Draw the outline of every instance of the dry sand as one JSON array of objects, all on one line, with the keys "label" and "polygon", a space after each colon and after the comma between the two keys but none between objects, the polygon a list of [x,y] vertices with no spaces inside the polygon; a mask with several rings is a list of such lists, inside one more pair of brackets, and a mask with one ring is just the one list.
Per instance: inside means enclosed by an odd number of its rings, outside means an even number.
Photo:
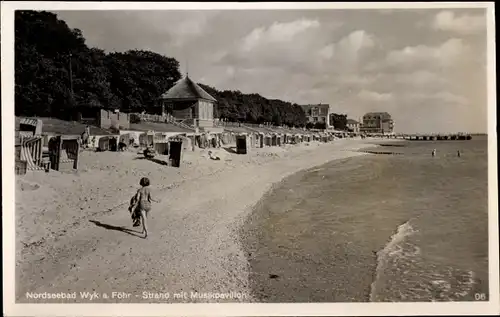
[{"label": "dry sand", "polygon": [[[26,292],[73,292],[96,291],[100,293],[125,292],[132,294],[128,299],[99,299],[103,302],[224,302],[224,300],[192,299],[173,299],[175,292],[239,292],[244,295],[240,301],[252,301],[248,285],[248,262],[239,244],[236,232],[252,208],[272,185],[287,176],[300,170],[323,164],[329,161],[363,154],[355,150],[372,145],[366,140],[347,139],[326,144],[314,142],[292,146],[253,149],[248,155],[239,155],[223,150],[212,150],[221,160],[210,160],[208,150],[186,151],[180,169],[160,164],[168,157],[156,156],[157,162],[141,159],[136,150],[121,153],[109,152],[97,153],[85,152],[81,155],[80,168],[77,172],[31,172],[16,179],[16,299],[26,303]],[[139,186],[138,182],[143,175],[151,178],[153,198],[162,200],[154,205],[149,220],[150,236],[146,239],[141,238],[141,228],[133,228],[127,208],[129,200]],[[142,299],[142,291],[159,293],[167,292],[171,295],[169,300]]]}]

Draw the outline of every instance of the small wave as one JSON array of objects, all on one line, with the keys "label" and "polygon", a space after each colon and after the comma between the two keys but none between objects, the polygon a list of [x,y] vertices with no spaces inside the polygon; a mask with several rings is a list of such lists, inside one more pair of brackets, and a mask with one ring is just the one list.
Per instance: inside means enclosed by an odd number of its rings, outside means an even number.
[{"label": "small wave", "polygon": [[389,242],[377,254],[377,264],[374,275],[374,279],[371,285],[369,300],[372,302],[385,301],[456,301],[473,300],[472,295],[476,282],[475,272],[444,264],[426,260],[420,256],[421,252],[420,248],[411,242],[411,236],[418,232],[408,221],[398,227],[396,233],[392,235]]},{"label": "small wave", "polygon": [[[421,286],[428,294],[432,302],[433,301],[451,301],[472,300],[472,298],[467,298],[471,293],[475,284],[475,275],[473,271],[461,271],[452,267],[448,267],[442,270],[442,273],[427,274],[423,274],[423,281]],[[424,282],[427,280],[431,280],[428,282]]]},{"label": "small wave", "polygon": [[473,271],[467,271],[463,276],[462,281],[459,288],[453,295],[458,298],[465,297],[468,295],[473,288],[476,282],[475,279],[475,275]]},{"label": "small wave", "polygon": [[316,172],[324,170],[326,168],[317,168],[310,171],[311,172]]},{"label": "small wave", "polygon": [[446,290],[450,290],[451,288],[451,284],[447,281],[439,279],[433,281],[431,281],[431,284],[435,286]]},{"label": "small wave", "polygon": [[412,254],[408,254],[404,251],[403,244],[406,238],[412,235],[417,232],[411,225],[409,220],[398,227],[396,233],[391,236],[390,240],[383,249],[377,252],[377,266],[376,266],[374,279],[372,284],[371,284],[370,301],[376,301],[377,297],[377,285],[382,276],[385,269],[388,266],[390,258],[395,256],[402,257],[406,255],[415,255],[420,253],[420,249],[414,246]]}]

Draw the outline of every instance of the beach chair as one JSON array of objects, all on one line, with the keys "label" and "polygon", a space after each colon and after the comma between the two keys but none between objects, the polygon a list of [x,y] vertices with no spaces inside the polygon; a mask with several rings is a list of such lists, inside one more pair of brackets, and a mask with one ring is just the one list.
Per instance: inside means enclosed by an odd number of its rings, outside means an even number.
[{"label": "beach chair", "polygon": [[[20,139],[21,143],[20,147],[19,160],[26,162],[26,170],[34,170],[32,171],[41,170],[48,171],[50,163],[43,160],[43,141],[42,137],[22,137],[21,135]],[[24,165],[20,163],[19,166]]]},{"label": "beach chair", "polygon": [[248,150],[248,143],[249,143],[246,135],[238,135],[236,138],[236,150],[237,154],[247,154]]},{"label": "beach chair", "polygon": [[101,151],[106,151],[110,150],[110,139],[108,136],[104,136],[104,137],[99,138],[98,143],[98,150]]},{"label": "beach chair", "polygon": [[265,145],[267,146],[271,146],[271,136],[267,135],[265,137]]},{"label": "beach chair", "polygon": [[49,139],[49,153],[50,165],[52,169],[59,171],[63,167],[68,166],[66,165],[72,166],[73,169],[78,169],[78,162],[80,150],[80,142],[78,137],[68,136],[57,136]]},{"label": "beach chair", "polygon": [[118,151],[118,139],[115,137],[111,137],[109,140],[109,150],[114,152]]},{"label": "beach chair", "polygon": [[127,146],[130,145],[131,136],[128,132],[127,134],[123,134],[119,136],[119,143],[125,143]]},{"label": "beach chair", "polygon": [[154,149],[156,152],[157,153],[161,155],[168,155],[168,142],[158,142],[154,144]]},{"label": "beach chair", "polygon": [[182,139],[178,138],[171,138],[169,142],[169,158],[171,166],[176,167],[180,167],[180,163],[182,158]]},{"label": "beach chair", "polygon": [[150,159],[155,157],[156,152],[155,149],[149,147],[147,148],[143,151],[143,155],[146,156],[144,157]]}]

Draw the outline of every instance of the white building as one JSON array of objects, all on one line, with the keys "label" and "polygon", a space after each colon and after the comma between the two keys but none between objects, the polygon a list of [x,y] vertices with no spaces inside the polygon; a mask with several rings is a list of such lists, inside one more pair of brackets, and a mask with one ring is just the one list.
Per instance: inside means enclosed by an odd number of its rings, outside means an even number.
[{"label": "white building", "polygon": [[360,131],[360,123],[357,121],[352,119],[348,119],[347,122],[347,128],[351,131],[355,133],[359,133]]}]

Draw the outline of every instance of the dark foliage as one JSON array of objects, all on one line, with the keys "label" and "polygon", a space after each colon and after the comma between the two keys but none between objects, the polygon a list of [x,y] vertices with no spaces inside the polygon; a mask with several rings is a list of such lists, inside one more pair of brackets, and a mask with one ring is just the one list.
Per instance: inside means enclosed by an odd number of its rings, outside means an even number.
[{"label": "dark foliage", "polygon": [[335,129],[340,130],[347,130],[347,115],[343,114],[339,114],[334,113],[330,114],[330,124],[334,126]]},{"label": "dark foliage", "polygon": [[275,99],[268,99],[258,94],[244,94],[239,91],[219,91],[212,87],[202,84],[198,84],[217,100],[216,110],[214,114],[217,118],[235,122],[243,122],[259,124],[266,122],[270,122],[276,125],[298,126],[302,127],[306,125],[307,120],[304,111],[299,105]]},{"label": "dark foliage", "polygon": [[118,101],[113,107],[124,109],[145,110],[156,107],[158,97],[176,83],[181,77],[179,70],[179,63],[175,59],[166,57],[153,52],[132,50],[124,53],[112,53],[106,56],[106,65],[109,72],[110,89]]},{"label": "dark foliage", "polygon": [[322,130],[326,129],[326,123],[324,122],[318,122],[314,123],[312,122],[308,122],[305,127],[308,129],[315,129]]},{"label": "dark foliage", "polygon": [[316,124],[315,122],[314,128],[317,129],[326,129],[326,123],[324,122],[317,122]]},{"label": "dark foliage", "polygon": [[[15,115],[34,116],[49,116],[75,120],[79,114],[92,113],[96,108],[119,109],[125,112],[146,111],[153,113],[160,111],[157,101],[161,94],[168,90],[181,77],[178,60],[149,51],[137,50],[122,52],[105,53],[102,49],[88,47],[80,30],[71,28],[54,13],[33,11],[15,11]],[[256,123],[271,122],[277,125],[302,126],[306,125],[306,118],[301,106],[280,100],[269,100],[257,94],[244,94],[238,91],[220,91],[205,85],[200,85],[210,94],[218,100],[214,115],[218,118],[234,121]]]},{"label": "dark foliage", "polygon": [[16,115],[67,117],[75,115],[73,110],[92,107],[110,108],[131,111],[145,110],[155,106],[158,97],[180,79],[179,64],[175,59],[163,56],[152,52],[133,50],[122,53],[106,53],[100,49],[87,47],[81,31],[77,29],[70,29],[64,21],[58,19],[55,14],[47,12],[25,11],[15,11],[15,81]]}]

